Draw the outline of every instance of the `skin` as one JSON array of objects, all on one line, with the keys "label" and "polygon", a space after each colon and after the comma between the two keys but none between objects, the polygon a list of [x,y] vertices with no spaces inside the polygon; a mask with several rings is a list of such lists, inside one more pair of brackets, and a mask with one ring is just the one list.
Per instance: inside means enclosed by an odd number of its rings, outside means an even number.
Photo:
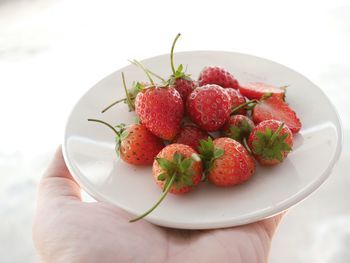
[{"label": "skin", "polygon": [[79,186],[71,176],[63,160],[61,149],[59,148],[52,162],[41,181],[39,188],[37,209],[33,227],[33,240],[38,253],[42,261],[46,263],[97,262],[101,263],[110,262],[243,262],[253,263],[258,262],[267,262],[272,237],[281,218],[282,214],[254,223],[238,227],[223,229],[196,231],[171,229],[155,226],[144,220],[129,224],[130,215],[114,206],[100,202],[86,203],[81,201]]}]

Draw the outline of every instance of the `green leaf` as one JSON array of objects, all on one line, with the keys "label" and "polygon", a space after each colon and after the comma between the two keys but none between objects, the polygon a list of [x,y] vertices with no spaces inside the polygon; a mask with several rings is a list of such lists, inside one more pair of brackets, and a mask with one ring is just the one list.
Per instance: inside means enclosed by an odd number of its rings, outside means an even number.
[{"label": "green leaf", "polygon": [[272,134],[271,129],[267,127],[266,127],[265,131],[265,135],[268,140],[271,138]]},{"label": "green leaf", "polygon": [[120,137],[120,141],[122,141],[127,138],[127,137],[129,134],[127,130],[125,130],[121,133]]},{"label": "green leaf", "polygon": [[183,176],[182,178],[182,182],[187,186],[192,186],[193,184],[193,182],[191,178],[186,176]]},{"label": "green leaf", "polygon": [[167,173],[162,173],[158,175],[157,179],[161,181],[164,181],[167,177]]},{"label": "green leaf", "polygon": [[229,130],[230,131],[226,133],[227,136],[235,140],[240,141],[241,141],[241,129],[239,127],[232,125],[230,125]]},{"label": "green leaf", "polygon": [[183,158],[181,154],[177,152],[175,152],[173,156],[173,160],[176,164],[180,164]]},{"label": "green leaf", "polygon": [[164,158],[156,158],[156,160],[160,167],[165,170],[168,171],[172,170],[173,166],[173,164],[168,160]]},{"label": "green leaf", "polygon": [[224,150],[220,148],[215,148],[214,155],[214,159],[216,159],[222,156],[223,154],[224,156]]},{"label": "green leaf", "polygon": [[186,158],[188,159],[183,160],[180,165],[182,172],[186,172],[189,168],[191,168],[193,164],[193,160],[190,158]]}]

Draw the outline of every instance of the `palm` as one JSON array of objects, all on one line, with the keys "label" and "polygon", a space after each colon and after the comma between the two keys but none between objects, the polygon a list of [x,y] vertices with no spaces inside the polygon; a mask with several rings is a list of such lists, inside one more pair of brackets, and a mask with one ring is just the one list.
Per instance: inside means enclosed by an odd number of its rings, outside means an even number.
[{"label": "palm", "polygon": [[34,226],[34,240],[39,253],[44,262],[266,262],[272,235],[281,216],[239,227],[224,229],[200,231],[193,231],[169,229],[155,226],[143,220],[135,223],[129,223],[130,215],[114,206],[103,203],[83,203],[80,199],[78,186],[72,180],[62,160],[60,165],[54,164],[54,173],[43,179],[40,189],[38,211]]}]

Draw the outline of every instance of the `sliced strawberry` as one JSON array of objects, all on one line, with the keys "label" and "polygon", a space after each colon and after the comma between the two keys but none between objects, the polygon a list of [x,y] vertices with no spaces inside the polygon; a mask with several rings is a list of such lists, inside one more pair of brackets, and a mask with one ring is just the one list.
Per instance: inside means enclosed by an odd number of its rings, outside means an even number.
[{"label": "sliced strawberry", "polygon": [[239,90],[241,94],[250,99],[261,99],[265,93],[272,93],[272,96],[274,96],[278,97],[283,100],[284,100],[285,95],[286,91],[285,88],[279,87],[274,86],[266,83],[260,82],[252,82],[240,87]]},{"label": "sliced strawberry", "polygon": [[300,131],[302,125],[296,113],[290,108],[288,104],[279,98],[273,96],[265,100],[260,101],[253,109],[252,117],[255,124],[257,124],[263,121],[272,119],[280,121],[287,125],[294,134]]}]

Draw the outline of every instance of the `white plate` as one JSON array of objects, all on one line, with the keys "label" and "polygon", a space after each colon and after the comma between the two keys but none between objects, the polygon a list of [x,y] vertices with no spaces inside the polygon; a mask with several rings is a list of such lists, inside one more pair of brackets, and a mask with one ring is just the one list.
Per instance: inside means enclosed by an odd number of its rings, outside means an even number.
[{"label": "white plate", "polygon": [[[161,205],[145,219],[155,224],[168,227],[190,229],[204,229],[234,226],[249,223],[271,216],[288,208],[307,197],[321,185],[329,175],[340,154],[342,138],[339,118],[330,101],[320,89],[302,75],[286,67],[274,62],[253,56],[238,53],[211,51],[196,51],[175,53],[176,64],[188,65],[188,71],[195,79],[205,65],[220,65],[231,71],[242,84],[251,81],[263,81],[279,86],[290,85],[287,92],[287,101],[298,114],[303,124],[302,130],[295,136],[294,149],[281,165],[271,168],[258,167],[256,173],[250,181],[239,186],[226,189],[218,188],[207,183],[203,183],[191,193],[181,196],[168,195]],[[122,103],[103,114],[99,112],[111,102],[124,97],[120,72],[124,71],[129,87],[133,80],[146,80],[144,74],[134,66],[130,65],[108,76],[95,85],[78,101],[67,122],[63,147],[64,156],[70,171],[81,187],[96,199],[113,204],[135,215],[139,215],[153,205],[162,193],[153,180],[150,167],[141,168],[129,165],[117,159],[114,149],[115,145],[113,132],[106,127],[86,120],[90,118],[100,118],[112,124],[125,123],[132,123],[135,117],[134,113],[129,113],[126,105]],[[170,75],[169,55],[162,55],[142,61],[145,66],[165,77]]]}]

